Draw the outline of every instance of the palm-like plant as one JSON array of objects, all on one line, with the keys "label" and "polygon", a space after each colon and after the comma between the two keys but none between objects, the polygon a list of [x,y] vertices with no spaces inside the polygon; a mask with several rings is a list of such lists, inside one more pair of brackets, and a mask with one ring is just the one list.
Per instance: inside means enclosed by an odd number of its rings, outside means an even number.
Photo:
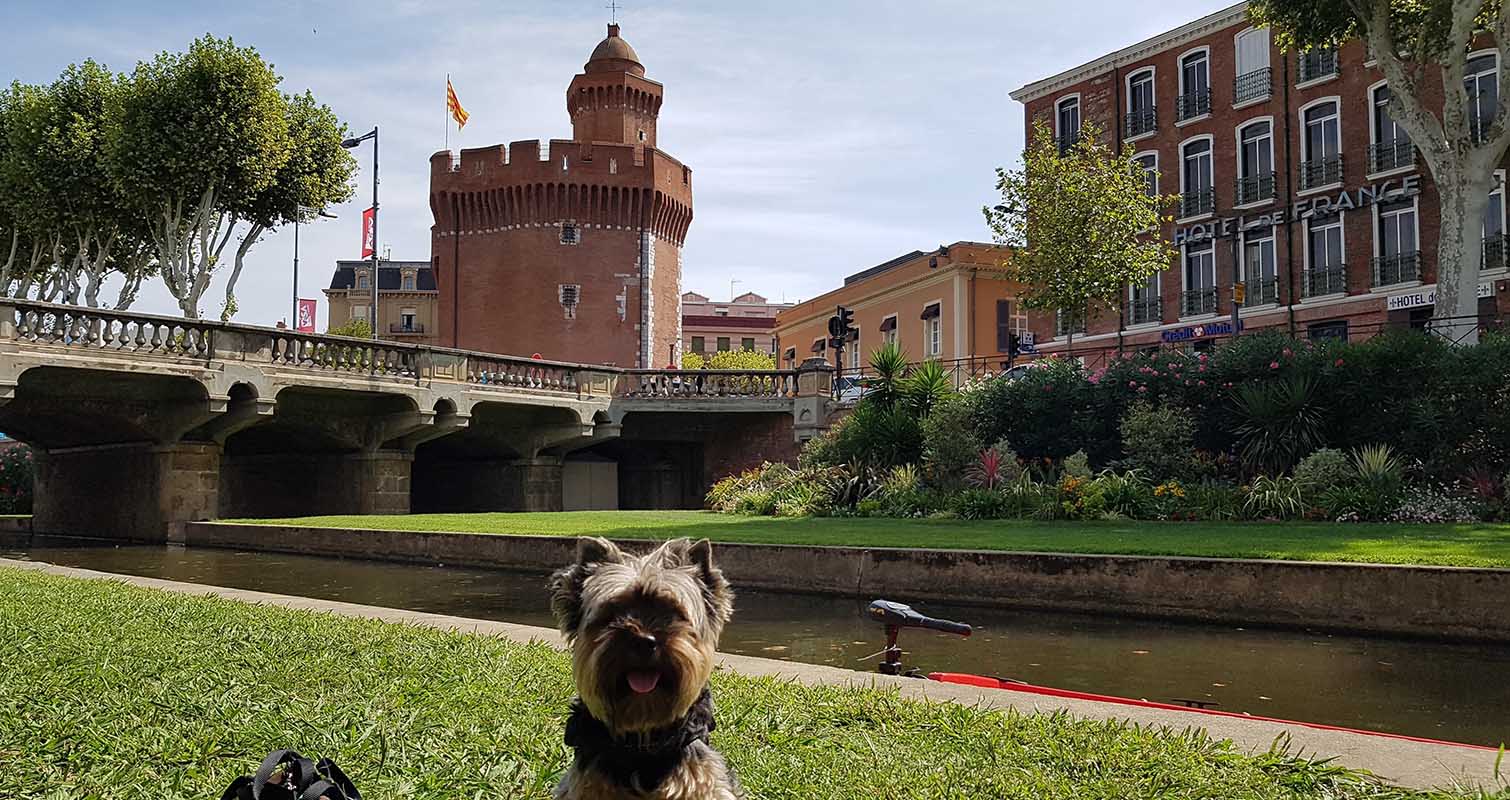
[{"label": "palm-like plant", "polygon": [[918,417],[925,417],[953,391],[949,374],[938,360],[928,360],[909,372],[903,382],[902,391],[907,405]]},{"label": "palm-like plant", "polygon": [[989,489],[995,489],[1005,479],[1004,460],[1001,452],[994,448],[987,448],[980,453],[977,461],[967,470],[966,477],[967,482],[973,487]]},{"label": "palm-like plant", "polygon": [[1285,473],[1303,456],[1322,445],[1322,414],[1314,402],[1315,382],[1308,376],[1293,376],[1280,381],[1241,385],[1234,390],[1234,404],[1240,421],[1234,430],[1245,465],[1251,472],[1275,475]]},{"label": "palm-like plant", "polygon": [[870,366],[872,374],[872,387],[866,398],[888,410],[903,396],[904,384],[909,372],[909,366],[906,354],[896,343],[890,342],[872,352]]}]

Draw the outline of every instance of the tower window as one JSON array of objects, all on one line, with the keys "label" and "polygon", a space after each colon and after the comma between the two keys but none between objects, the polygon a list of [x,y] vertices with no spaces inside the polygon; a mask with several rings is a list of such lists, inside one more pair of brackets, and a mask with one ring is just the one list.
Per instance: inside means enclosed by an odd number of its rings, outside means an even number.
[{"label": "tower window", "polygon": [[638,140],[642,142],[646,140],[646,134],[644,130],[638,130]]},{"label": "tower window", "polygon": [[577,306],[580,298],[580,284],[559,284],[558,289],[558,299],[564,310],[566,319],[575,319]]},{"label": "tower window", "polygon": [[559,243],[563,245],[577,245],[580,241],[580,233],[578,225],[574,222],[562,222],[560,229]]}]

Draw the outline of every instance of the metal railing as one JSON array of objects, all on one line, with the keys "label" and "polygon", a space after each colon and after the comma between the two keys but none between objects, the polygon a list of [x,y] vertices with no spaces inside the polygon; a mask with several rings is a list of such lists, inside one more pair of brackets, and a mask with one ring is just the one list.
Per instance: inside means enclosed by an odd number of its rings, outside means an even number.
[{"label": "metal railing", "polygon": [[1278,278],[1270,276],[1246,281],[1246,297],[1244,305],[1248,307],[1278,304]]},{"label": "metal railing", "polygon": [[1369,171],[1373,173],[1414,166],[1416,160],[1415,149],[1412,142],[1407,138],[1402,137],[1391,141],[1374,143],[1369,149]]},{"label": "metal railing", "polygon": [[1507,253],[1510,253],[1510,237],[1502,234],[1488,236],[1483,240],[1482,251],[1483,258],[1481,269],[1486,271],[1490,270],[1503,269],[1507,267]]},{"label": "metal railing", "polygon": [[1303,297],[1309,298],[1333,294],[1343,293],[1347,292],[1346,264],[1341,264],[1323,269],[1308,269],[1303,272]]},{"label": "metal railing", "polygon": [[1209,287],[1183,291],[1181,298],[1181,315],[1187,317],[1216,313],[1218,308],[1218,289],[1214,287]]},{"label": "metal railing", "polygon": [[1063,337],[1072,334],[1084,334],[1087,329],[1085,318],[1081,315],[1068,315],[1061,313],[1056,314],[1055,327],[1056,336]]},{"label": "metal railing", "polygon": [[1237,104],[1270,97],[1272,93],[1272,68],[1265,67],[1237,76],[1234,80],[1233,103]]},{"label": "metal railing", "polygon": [[1126,325],[1135,325],[1153,323],[1162,321],[1160,297],[1152,296],[1129,301],[1125,307]]},{"label": "metal railing", "polygon": [[1372,259],[1373,286],[1379,287],[1421,280],[1421,254],[1418,249],[1387,256],[1376,257]]},{"label": "metal railing", "polygon": [[1055,141],[1058,152],[1062,155],[1067,153],[1080,141],[1080,135],[1079,130],[1071,133],[1062,134],[1056,137]]},{"label": "metal railing", "polygon": [[1235,179],[1235,205],[1241,205],[1274,198],[1276,194],[1276,175],[1273,171]]},{"label": "metal railing", "polygon": [[1180,218],[1188,218],[1214,212],[1214,187],[1206,187],[1182,194],[1180,200],[1179,214]]},{"label": "metal railing", "polygon": [[421,323],[390,323],[389,330],[390,333],[404,333],[421,334],[425,333],[425,326]]},{"label": "metal railing", "polygon": [[1176,120],[1182,121],[1208,114],[1211,110],[1211,90],[1207,88],[1179,95],[1176,100]]},{"label": "metal railing", "polygon": [[796,370],[626,370],[623,396],[639,398],[737,397],[744,398],[794,398],[797,389]]},{"label": "metal railing", "polygon": [[1330,156],[1301,162],[1301,189],[1306,190],[1341,182],[1343,173],[1343,163],[1341,153]]},{"label": "metal railing", "polygon": [[1127,113],[1125,118],[1126,136],[1131,137],[1157,130],[1157,119],[1156,106],[1150,106],[1145,108],[1135,110]]},{"label": "metal railing", "polygon": [[1302,53],[1298,56],[1298,70],[1299,82],[1303,83],[1338,74],[1338,63],[1337,52],[1332,48],[1322,50],[1313,50]]},{"label": "metal railing", "polygon": [[377,376],[414,382],[453,381],[470,385],[531,392],[634,397],[756,397],[783,398],[796,396],[798,370],[637,370],[470,351],[393,341],[297,332],[283,329],[0,298],[0,337],[15,342],[90,351],[104,355],[207,364],[218,359],[241,364],[357,376]]}]

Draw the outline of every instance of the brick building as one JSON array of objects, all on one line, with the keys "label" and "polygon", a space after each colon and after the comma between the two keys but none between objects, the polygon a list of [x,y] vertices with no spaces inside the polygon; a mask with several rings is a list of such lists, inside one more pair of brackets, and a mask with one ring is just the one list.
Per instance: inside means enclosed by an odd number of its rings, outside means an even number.
[{"label": "brick building", "polygon": [[437,323],[440,343],[465,348],[628,367],[662,366],[680,342],[680,285],[682,245],[692,218],[691,170],[656,147],[657,119],[662,101],[662,85],[649,79],[633,49],[613,24],[565,93],[573,128],[572,140],[524,141],[431,156],[432,261],[441,285]]},{"label": "brick building", "polygon": [[718,351],[749,350],[769,354],[776,354],[775,327],[777,314],[793,305],[786,303],[772,303],[759,294],[748,292],[733,298],[728,302],[715,302],[697,292],[682,293],[682,352],[708,355]]},{"label": "brick building", "polygon": [[[380,260],[378,272],[378,315],[376,330],[380,338],[423,344],[441,344],[434,325],[438,294],[430,262]],[[342,260],[337,262],[330,284],[324,291],[329,305],[328,327],[341,327],[354,319],[367,320],[371,312],[371,262],[367,260]]]},{"label": "brick building", "polygon": [[[1088,321],[1035,315],[1032,324],[1040,352],[1062,351],[1072,327],[1076,350],[1192,343],[1230,335],[1234,283],[1241,281],[1247,293],[1239,316],[1243,329],[1282,328],[1302,337],[1366,337],[1386,325],[1422,324],[1432,315],[1438,223],[1437,190],[1405,133],[1388,115],[1388,85],[1357,40],[1330,51],[1280,53],[1266,30],[1248,23],[1246,4],[1238,4],[1064,72],[1030,83],[1011,94],[1024,105],[1030,136],[1033,121],[1044,118],[1062,148],[1077,140],[1082,122],[1092,121],[1120,146],[1130,147],[1148,171],[1150,191],[1180,195],[1174,222],[1160,232],[1178,247],[1178,262],[1143,286],[1129,287],[1121,309],[1093,311]],[[1507,283],[1503,168],[1484,223],[1485,270],[1479,289],[1481,317],[1510,310],[1510,287]],[[1492,115],[1497,96],[1497,54],[1488,41],[1471,55],[1467,82],[1475,113]]]},{"label": "brick building", "polygon": [[827,324],[840,304],[853,311],[858,336],[845,347],[844,370],[864,370],[869,354],[886,342],[897,342],[912,360],[931,359],[968,366],[973,360],[994,371],[1006,357],[1008,336],[1026,330],[1027,318],[1016,301],[1020,286],[1004,278],[1003,265],[1010,252],[1000,245],[959,241],[930,252],[914,251],[846,277],[843,286],[778,313],[775,329],[781,350],[780,367],[793,367],[809,358],[820,357],[832,364]]}]

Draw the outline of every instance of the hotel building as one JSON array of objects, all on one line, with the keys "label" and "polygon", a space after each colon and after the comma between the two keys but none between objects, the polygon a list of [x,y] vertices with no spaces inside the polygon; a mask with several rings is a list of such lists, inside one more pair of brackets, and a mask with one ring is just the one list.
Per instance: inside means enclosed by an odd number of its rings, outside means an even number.
[{"label": "hotel building", "polygon": [[[1075,351],[1142,348],[1179,342],[1202,348],[1214,338],[1230,335],[1235,283],[1242,282],[1246,296],[1239,311],[1243,329],[1279,328],[1301,337],[1364,338],[1386,326],[1420,325],[1431,317],[1435,295],[1438,199],[1433,181],[1403,128],[1390,117],[1389,86],[1358,40],[1334,50],[1281,53],[1266,29],[1251,25],[1244,2],[1021,88],[1010,96],[1023,104],[1030,134],[1035,120],[1045,120],[1061,149],[1077,142],[1083,122],[1092,122],[1145,165],[1150,192],[1178,195],[1174,222],[1161,231],[1178,249],[1177,263],[1142,285],[1129,287],[1120,309],[1092,311],[1085,320],[1034,314],[1031,324],[1039,353],[1063,351],[1072,332]],[[1497,318],[1510,308],[1507,274],[1503,168],[1483,223],[1484,272],[1478,289],[1481,318]],[[1491,120],[1497,101],[1497,54],[1491,41],[1483,40],[1469,58],[1466,82],[1474,115]]]}]

